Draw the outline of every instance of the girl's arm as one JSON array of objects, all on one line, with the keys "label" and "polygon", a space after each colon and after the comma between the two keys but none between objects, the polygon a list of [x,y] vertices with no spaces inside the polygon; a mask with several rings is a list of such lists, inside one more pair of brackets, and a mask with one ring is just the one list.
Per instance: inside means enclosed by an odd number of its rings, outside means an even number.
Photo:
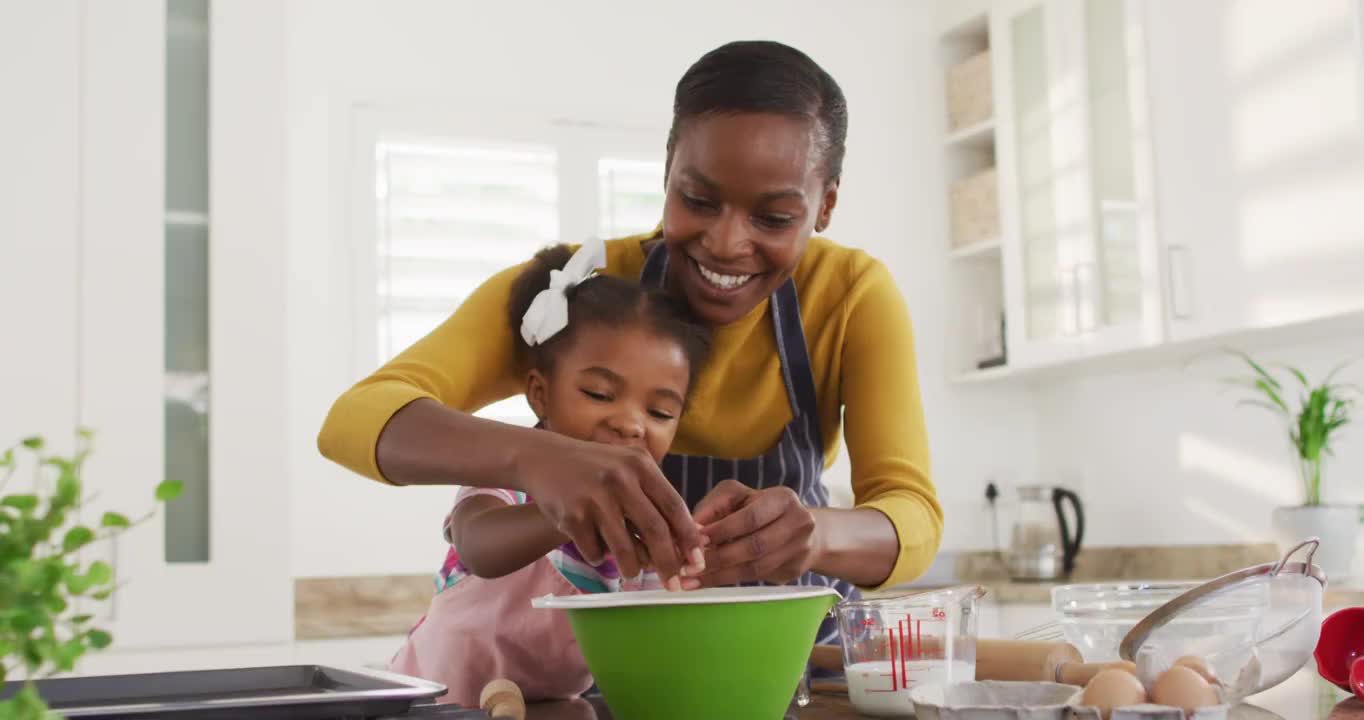
[{"label": "girl's arm", "polygon": [[495,578],[510,574],[530,564],[561,544],[568,542],[568,538],[557,531],[533,504],[510,505],[492,496],[476,495],[464,499],[456,505],[449,524],[450,540],[458,553],[461,563],[474,575],[485,578]]}]

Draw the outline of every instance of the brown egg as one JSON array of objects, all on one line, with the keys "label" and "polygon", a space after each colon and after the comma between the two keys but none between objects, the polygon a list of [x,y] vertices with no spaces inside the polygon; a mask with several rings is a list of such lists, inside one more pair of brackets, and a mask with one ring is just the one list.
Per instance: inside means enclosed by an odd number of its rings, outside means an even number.
[{"label": "brown egg", "polygon": [[1175,665],[1160,675],[1152,686],[1151,693],[1151,701],[1157,704],[1182,709],[1188,716],[1200,708],[1219,704],[1219,698],[1215,689],[1196,671],[1184,665]]},{"label": "brown egg", "polygon": [[1147,701],[1146,693],[1140,681],[1132,674],[1123,669],[1111,668],[1100,672],[1086,685],[1081,698],[1081,705],[1097,708],[1104,720],[1109,720],[1113,709],[1117,708],[1143,704]]},{"label": "brown egg", "polygon": [[1195,671],[1209,683],[1214,684],[1218,683],[1217,675],[1211,665],[1204,659],[1200,657],[1191,655],[1184,656],[1174,661],[1173,665],[1178,666],[1183,666]]},{"label": "brown egg", "polygon": [[1135,677],[1138,677],[1137,667],[1135,663],[1130,661],[1115,661],[1109,664],[1110,666],[1116,669],[1120,669],[1130,673]]}]

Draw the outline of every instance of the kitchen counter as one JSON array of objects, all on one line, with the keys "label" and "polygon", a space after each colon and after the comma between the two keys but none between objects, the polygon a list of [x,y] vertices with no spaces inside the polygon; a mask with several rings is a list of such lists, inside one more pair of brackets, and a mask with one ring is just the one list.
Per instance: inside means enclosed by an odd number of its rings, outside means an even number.
[{"label": "kitchen counter", "polygon": [[[432,590],[430,574],[331,578],[300,578],[295,581],[295,634],[299,641],[373,637],[401,637],[409,631],[412,623],[428,609]],[[1207,580],[1243,568],[1277,560],[1281,552],[1271,543],[1202,545],[1086,547],[1078,556],[1075,571],[1068,583],[1085,583],[1148,580]],[[924,576],[910,584],[867,595],[894,595],[959,584],[977,584],[986,588],[990,602],[999,606],[1049,606],[1051,589],[1060,582],[1016,582],[1009,579],[997,554],[984,551],[942,551]],[[1357,578],[1353,583],[1331,580],[1324,602],[1327,608],[1364,604],[1364,587]]]},{"label": "kitchen counter", "polygon": [[[1233,709],[1230,720],[1364,720],[1364,703],[1320,679],[1310,666],[1279,686],[1254,697],[1251,704]],[[611,714],[599,698],[588,700],[530,705],[526,720],[611,720]],[[786,714],[786,720],[860,720],[865,717],[854,710],[846,696],[817,695],[809,706]],[[446,708],[432,708],[403,716],[402,720],[483,720],[487,718],[483,712]]]}]

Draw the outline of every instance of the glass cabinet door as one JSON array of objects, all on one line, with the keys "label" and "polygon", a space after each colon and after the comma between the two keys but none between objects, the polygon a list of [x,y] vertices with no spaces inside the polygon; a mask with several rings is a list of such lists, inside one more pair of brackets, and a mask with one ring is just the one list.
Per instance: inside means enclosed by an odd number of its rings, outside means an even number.
[{"label": "glass cabinet door", "polygon": [[1073,333],[1073,319],[1066,316],[1074,306],[1061,258],[1062,226],[1058,204],[1058,170],[1054,155],[1058,144],[1054,139],[1055,125],[1051,104],[1053,69],[1048,44],[1046,6],[1038,4],[1018,15],[1009,24],[1014,102],[1004,111],[1012,113],[1016,132],[1016,182],[1019,214],[1019,238],[1023,252],[1026,335],[1031,340],[1052,338]]},{"label": "glass cabinet door", "polygon": [[1088,330],[1098,327],[1118,327],[1139,323],[1142,315],[1143,279],[1139,242],[1142,207],[1137,191],[1135,137],[1124,0],[1090,0],[1084,4],[1091,156],[1093,171],[1094,233],[1098,286],[1094,289],[1097,311]]},{"label": "glass cabinet door", "polygon": [[1049,0],[1019,4],[998,13],[993,24],[998,52],[995,71],[1002,81],[998,99],[1001,145],[1000,162],[1006,232],[1010,317],[1018,318],[1010,332],[1010,344],[1019,365],[1038,365],[1138,344],[1150,338],[1148,320],[1159,322],[1159,309],[1149,306],[1159,282],[1153,275],[1154,238],[1150,225],[1149,183],[1143,180],[1145,140],[1144,106],[1133,101],[1140,96],[1140,44],[1127,0]]}]

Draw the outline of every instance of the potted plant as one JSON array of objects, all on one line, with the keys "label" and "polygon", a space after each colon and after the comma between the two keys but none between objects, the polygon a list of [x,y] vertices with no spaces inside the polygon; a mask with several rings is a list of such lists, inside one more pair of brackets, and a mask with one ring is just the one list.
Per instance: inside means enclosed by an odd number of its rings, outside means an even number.
[{"label": "potted plant", "polygon": [[1311,535],[1321,539],[1315,561],[1330,575],[1343,576],[1352,573],[1361,509],[1356,505],[1329,505],[1322,502],[1322,474],[1324,461],[1333,454],[1332,442],[1349,422],[1360,391],[1357,386],[1335,382],[1336,377],[1349,363],[1336,367],[1318,384],[1311,383],[1303,371],[1291,366],[1280,366],[1297,382],[1296,397],[1274,375],[1244,352],[1231,351],[1245,362],[1253,373],[1248,377],[1230,379],[1230,383],[1252,391],[1255,397],[1243,399],[1239,404],[1254,405],[1271,411],[1285,419],[1303,490],[1302,505],[1275,508],[1273,515],[1273,524],[1281,544],[1295,543]]},{"label": "potted plant", "polygon": [[[95,626],[94,606],[115,593],[115,571],[106,561],[88,558],[82,550],[95,542],[109,539],[154,516],[152,512],[134,520],[116,512],[93,513],[83,483],[82,468],[91,451],[91,432],[80,430],[73,456],[50,454],[42,437],[31,437],[0,455],[0,681],[8,681],[0,690],[0,719],[24,720],[53,717],[32,681],[73,670],[78,659],[87,651],[107,648],[113,640],[110,633]],[[9,493],[11,481],[25,458],[32,466],[33,486]],[[181,493],[181,483],[167,480],[155,487],[155,499],[168,502]],[[99,517],[98,523],[83,524],[81,520]]]}]

